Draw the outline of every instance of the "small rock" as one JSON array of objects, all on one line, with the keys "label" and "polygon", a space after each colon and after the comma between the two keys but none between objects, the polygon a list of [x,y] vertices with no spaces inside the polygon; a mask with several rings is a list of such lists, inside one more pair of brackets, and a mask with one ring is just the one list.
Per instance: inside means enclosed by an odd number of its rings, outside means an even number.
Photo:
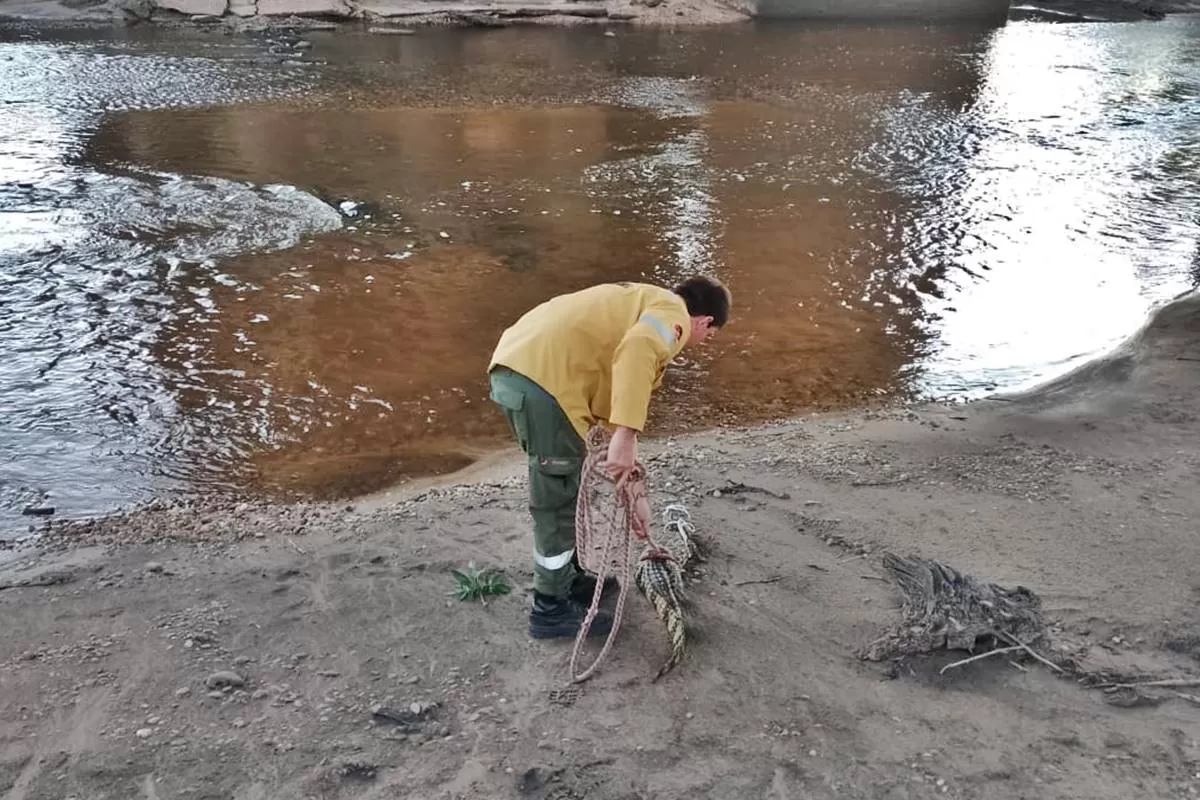
[{"label": "small rock", "polygon": [[152,729],[148,728],[141,728],[136,731],[136,736],[141,739],[146,739],[150,737],[153,733]]},{"label": "small rock", "polygon": [[1048,738],[1051,741],[1065,746],[1074,747],[1079,746],[1081,742],[1080,738],[1077,733],[1070,731],[1058,731],[1051,734]]},{"label": "small rock", "polygon": [[245,686],[245,679],[241,676],[231,671],[218,671],[209,676],[205,681],[206,686],[210,689],[216,689],[228,687],[239,688]]},{"label": "small rock", "polygon": [[144,570],[149,573],[159,573],[163,572],[164,568],[163,564],[156,562],[146,562]]},{"label": "small rock", "polygon": [[1107,734],[1104,741],[1105,747],[1112,749],[1124,749],[1129,747],[1131,743],[1128,737],[1116,732],[1112,732]]},{"label": "small rock", "polygon": [[336,770],[338,777],[349,780],[370,781],[375,779],[377,774],[378,768],[376,765],[366,762],[349,761],[351,762],[343,762]]},{"label": "small rock", "polygon": [[253,660],[248,656],[243,655],[235,658],[233,662],[235,666],[243,666],[251,662]]},{"label": "small rock", "polygon": [[191,691],[190,687],[181,687],[175,691],[175,696],[182,697],[188,695]]},{"label": "small rock", "polygon": [[518,791],[523,794],[531,794],[540,790],[545,787],[549,780],[549,775],[535,767],[525,770],[518,783]]}]

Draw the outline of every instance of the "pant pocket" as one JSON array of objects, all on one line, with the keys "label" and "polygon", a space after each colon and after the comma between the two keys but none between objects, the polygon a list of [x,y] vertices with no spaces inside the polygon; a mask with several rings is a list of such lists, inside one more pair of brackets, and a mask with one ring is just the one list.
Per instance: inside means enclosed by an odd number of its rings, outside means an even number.
[{"label": "pant pocket", "polygon": [[530,456],[530,506],[536,510],[555,511],[569,507],[573,509],[577,498],[582,460],[578,457],[540,456]]}]

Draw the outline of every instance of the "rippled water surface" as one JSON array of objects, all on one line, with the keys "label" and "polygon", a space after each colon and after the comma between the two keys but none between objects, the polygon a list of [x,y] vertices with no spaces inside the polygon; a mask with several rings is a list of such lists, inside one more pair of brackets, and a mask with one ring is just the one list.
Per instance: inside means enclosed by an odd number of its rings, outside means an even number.
[{"label": "rippled water surface", "polygon": [[1178,18],[1160,24],[1052,25],[1013,22],[1003,28],[791,27],[685,32],[570,30],[432,31],[408,38],[309,33],[303,50],[285,36],[0,29],[0,411],[0,529],[17,530],[26,505],[53,504],[61,516],[94,513],[159,493],[236,487],[342,497],[413,475],[452,471],[505,439],[502,421],[486,403],[483,370],[498,333],[526,308],[551,294],[610,279],[670,280],[699,270],[723,276],[735,291],[735,320],[700,357],[689,353],[671,373],[653,417],[657,431],[675,431],[853,404],[880,395],[974,395],[1042,380],[1108,348],[1138,326],[1149,306],[1200,281],[1200,21]]}]

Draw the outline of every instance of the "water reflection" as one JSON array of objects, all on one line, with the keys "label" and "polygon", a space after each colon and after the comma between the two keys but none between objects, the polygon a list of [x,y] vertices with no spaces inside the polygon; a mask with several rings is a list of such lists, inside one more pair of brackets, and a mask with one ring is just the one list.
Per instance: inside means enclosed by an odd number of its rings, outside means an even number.
[{"label": "water reflection", "polygon": [[[921,365],[920,385],[934,391],[975,396],[992,388],[1026,386],[1107,350],[1140,324],[1150,305],[1178,290],[1196,229],[1196,217],[1178,212],[1200,201],[1196,171],[1178,168],[1179,161],[1195,160],[1200,107],[1182,98],[1195,96],[1200,43],[1191,24],[1129,28],[1127,35],[1114,36],[1101,28],[1024,26],[999,32],[988,50],[979,100],[952,130],[954,141],[941,143],[941,188],[910,221],[912,271],[936,274],[923,303],[935,325]],[[930,170],[924,167],[893,178],[925,194]],[[910,117],[893,129],[900,139],[928,126]]]},{"label": "water reflection", "polygon": [[[5,399],[26,431],[0,442],[12,457],[7,486],[60,488],[46,465],[79,484],[67,508],[93,511],[88,496],[121,499],[150,480],[140,476],[106,494],[99,486],[127,466],[193,486],[238,484],[322,496],[353,494],[410,475],[455,469],[505,438],[501,421],[484,400],[483,367],[501,328],[547,295],[608,279],[672,280],[695,271],[713,271],[730,282],[738,299],[736,320],[707,353],[685,357],[672,371],[652,419],[659,432],[760,419],[914,392],[974,392],[1047,374],[1129,332],[1150,300],[1174,292],[1195,269],[1196,220],[1177,211],[1195,205],[1196,51],[1187,25],[963,28],[780,27],[732,33],[521,31],[389,37],[316,36],[311,58],[326,65],[247,68],[243,50],[197,63],[154,55],[161,44],[141,42],[143,65],[202,74],[198,90],[182,77],[60,102],[29,89],[25,132],[0,139],[0,157],[19,162],[27,142],[40,142],[6,186],[0,244],[12,285],[0,286],[5,335],[22,337]],[[164,84],[189,91],[192,102],[156,95]],[[86,48],[41,46],[86,63]],[[56,250],[45,248],[47,225],[57,226]],[[55,306],[45,291],[80,299]]]}]

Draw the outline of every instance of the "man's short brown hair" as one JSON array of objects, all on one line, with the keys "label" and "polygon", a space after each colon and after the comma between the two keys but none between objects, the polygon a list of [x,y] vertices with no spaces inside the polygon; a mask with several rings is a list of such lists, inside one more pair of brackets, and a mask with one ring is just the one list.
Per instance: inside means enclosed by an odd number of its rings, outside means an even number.
[{"label": "man's short brown hair", "polygon": [[732,300],[730,290],[717,279],[709,276],[694,276],[675,286],[672,290],[684,299],[690,316],[696,317],[709,316],[713,318],[712,326],[719,328],[724,327],[728,320]]}]

